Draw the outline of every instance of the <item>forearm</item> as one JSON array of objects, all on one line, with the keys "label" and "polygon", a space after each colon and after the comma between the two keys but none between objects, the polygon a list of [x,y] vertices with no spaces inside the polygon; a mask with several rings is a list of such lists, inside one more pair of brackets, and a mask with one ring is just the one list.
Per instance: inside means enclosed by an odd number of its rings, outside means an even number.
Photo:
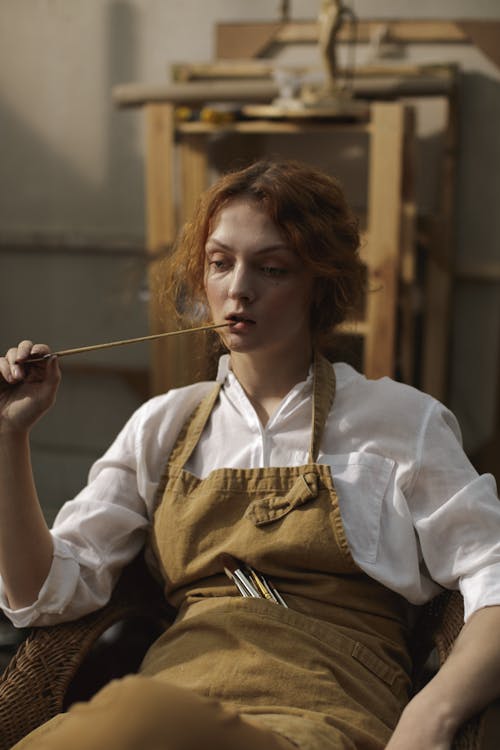
[{"label": "forearm", "polygon": [[466,720],[485,707],[500,694],[500,605],[484,608],[474,613],[462,630],[449,657],[437,674],[407,706],[387,750],[398,750],[402,748],[449,748],[454,734]]},{"label": "forearm", "polygon": [[15,609],[27,606],[35,600],[49,572],[52,561],[53,547],[52,538],[42,513],[32,474],[28,434],[23,432],[18,434],[8,435],[2,434],[0,441],[0,475],[2,479],[0,483],[0,573],[2,577],[10,606]]},{"label": "forearm", "polygon": [[484,608],[474,613],[464,626],[449,657],[436,676],[427,687],[429,697],[444,705],[449,714],[450,720],[455,729],[467,719],[500,695],[500,605]]}]

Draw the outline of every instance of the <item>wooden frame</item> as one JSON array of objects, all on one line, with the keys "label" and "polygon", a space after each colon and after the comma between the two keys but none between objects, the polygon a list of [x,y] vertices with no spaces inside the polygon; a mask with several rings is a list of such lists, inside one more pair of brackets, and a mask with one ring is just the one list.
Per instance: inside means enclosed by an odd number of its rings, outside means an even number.
[{"label": "wooden frame", "polygon": [[[357,24],[356,33],[356,42],[367,43],[377,34],[384,32],[384,42],[406,44],[416,43],[459,44],[474,44],[496,64],[500,66],[500,22],[480,20],[440,20],[380,19],[360,19]],[[222,59],[253,58],[265,56],[274,46],[298,43],[318,43],[318,24],[316,20],[251,23],[219,23],[216,27],[216,57]],[[337,39],[341,43],[348,43],[353,41],[352,29],[347,25],[339,31]]]},{"label": "wooden frame", "polygon": [[[410,210],[412,192],[407,153],[412,141],[412,123],[411,108],[400,103],[376,103],[369,106],[370,120],[351,123],[340,122],[334,118],[290,120],[252,120],[219,125],[197,121],[174,124],[174,104],[167,102],[146,105],[148,146],[146,165],[148,240],[149,250],[153,252],[173,241],[176,229],[173,186],[177,155],[181,179],[180,203],[178,209],[180,224],[192,213],[197,199],[209,181],[207,142],[212,134],[235,133],[246,135],[278,133],[285,137],[300,134],[328,133],[333,143],[336,133],[348,131],[369,134],[369,190],[367,235],[364,256],[368,269],[369,287],[373,290],[368,297],[365,320],[347,327],[346,332],[361,336],[364,341],[364,370],[369,378],[395,374],[396,337],[400,276],[404,268],[409,281],[413,264],[414,211]],[[185,384],[200,377],[199,364],[193,361],[193,349],[204,349],[204,337],[194,340],[190,337],[174,340],[161,340],[153,343],[153,371],[152,386],[155,393]],[[165,311],[159,308],[157,300],[161,297],[161,281],[153,266],[150,276],[151,294],[151,330],[155,332],[165,328]],[[173,311],[167,311],[167,318],[173,316]],[[401,256],[402,245],[406,252]]]}]

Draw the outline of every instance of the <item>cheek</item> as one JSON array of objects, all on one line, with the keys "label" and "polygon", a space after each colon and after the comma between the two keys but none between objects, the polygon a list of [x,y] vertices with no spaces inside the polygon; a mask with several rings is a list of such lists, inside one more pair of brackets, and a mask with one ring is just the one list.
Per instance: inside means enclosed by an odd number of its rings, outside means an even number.
[{"label": "cheek", "polygon": [[277,306],[288,311],[288,313],[299,317],[309,316],[312,303],[312,290],[305,288],[302,284],[295,287],[286,289],[275,289],[276,294],[275,299]]},{"label": "cheek", "polygon": [[220,283],[215,282],[213,278],[207,277],[204,284],[205,294],[209,307],[212,308],[218,304],[222,300],[223,296],[223,289]]}]

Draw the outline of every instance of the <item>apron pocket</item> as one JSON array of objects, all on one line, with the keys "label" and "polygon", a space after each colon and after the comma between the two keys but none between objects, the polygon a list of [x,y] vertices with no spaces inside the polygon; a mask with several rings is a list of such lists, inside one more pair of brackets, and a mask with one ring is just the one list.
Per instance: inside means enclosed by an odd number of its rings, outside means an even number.
[{"label": "apron pocket", "polygon": [[397,674],[395,669],[387,664],[369,649],[361,643],[357,642],[352,649],[352,657],[359,662],[380,679],[390,686],[394,684]]},{"label": "apron pocket", "polygon": [[314,499],[318,496],[318,476],[313,472],[308,472],[300,474],[289,492],[282,496],[273,495],[252,501],[245,513],[245,518],[249,519],[257,526],[266,525],[283,517],[295,508],[300,506]]}]

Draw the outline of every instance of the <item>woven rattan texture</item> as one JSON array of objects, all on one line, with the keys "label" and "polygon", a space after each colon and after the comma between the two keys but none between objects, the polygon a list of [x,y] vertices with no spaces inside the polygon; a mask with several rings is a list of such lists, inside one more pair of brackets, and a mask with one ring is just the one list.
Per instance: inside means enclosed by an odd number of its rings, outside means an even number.
[{"label": "woven rattan texture", "polygon": [[99,637],[113,624],[138,615],[161,618],[167,626],[169,615],[160,589],[147,573],[143,560],[139,558],[127,568],[119,582],[108,605],[98,611],[75,621],[49,627],[35,628],[21,645],[0,680],[0,750],[8,750],[24,736],[62,710],[67,689],[90,650]]},{"label": "woven rattan texture", "polygon": [[[21,646],[0,681],[0,750],[7,750],[29,732],[62,710],[65,694],[74,676],[96,639],[113,623],[137,614],[143,615],[148,609],[157,616],[161,614],[166,626],[171,615],[165,607],[161,590],[150,580],[142,560],[132,564],[122,577],[109,604],[104,608],[75,622],[34,630]],[[463,603],[460,594],[446,592],[421,609],[414,634],[420,645],[415,651],[415,659],[425,659],[434,644],[441,664],[446,659],[463,624]],[[474,719],[464,726],[455,739],[452,750],[491,750],[481,744],[481,724],[479,719]]]}]

